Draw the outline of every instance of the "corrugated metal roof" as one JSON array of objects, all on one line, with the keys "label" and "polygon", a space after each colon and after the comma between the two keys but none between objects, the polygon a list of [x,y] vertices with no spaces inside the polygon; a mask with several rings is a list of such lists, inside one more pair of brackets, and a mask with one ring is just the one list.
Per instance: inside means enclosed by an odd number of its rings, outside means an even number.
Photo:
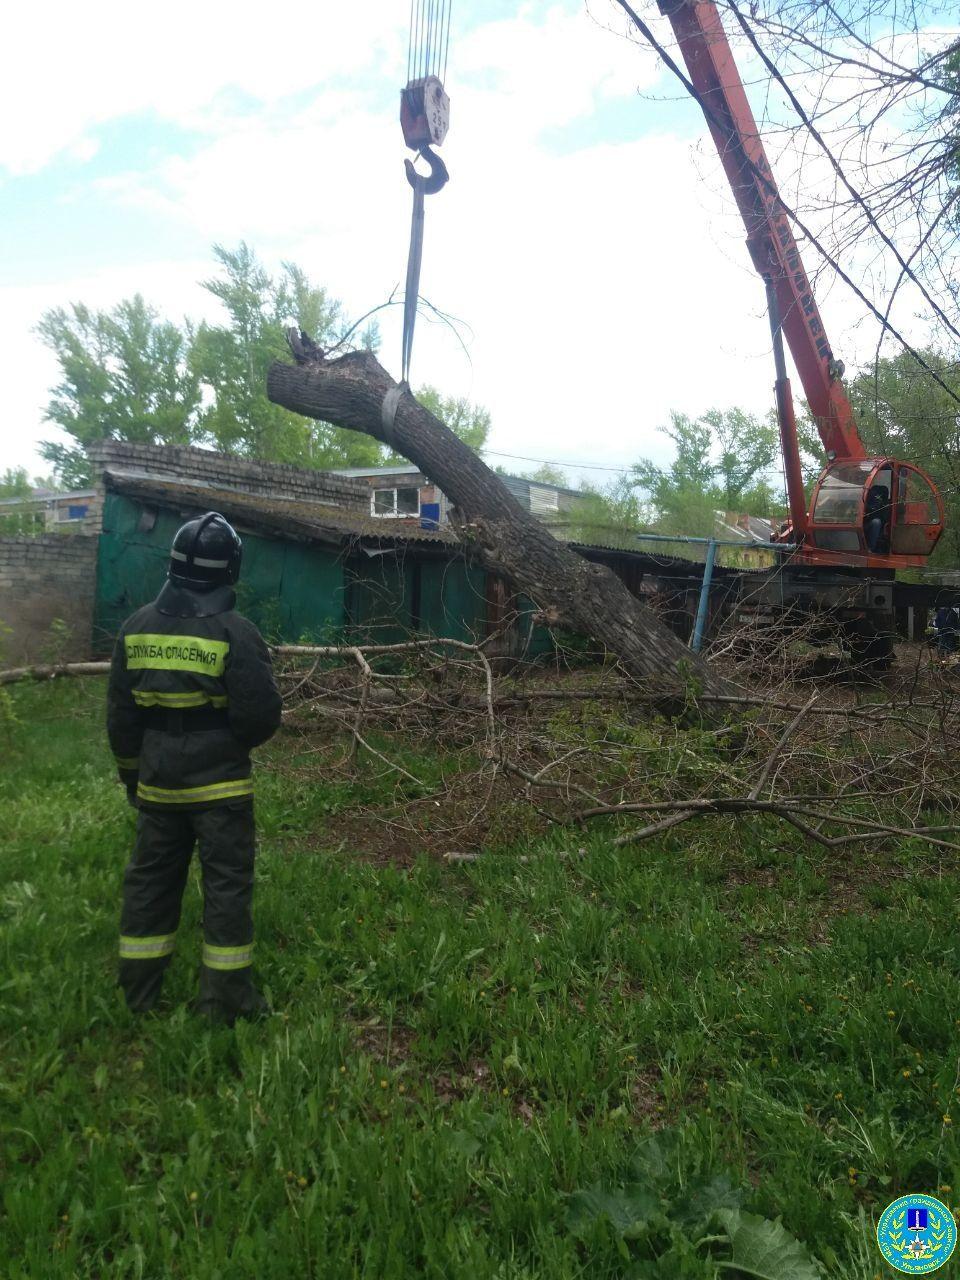
[{"label": "corrugated metal roof", "polygon": [[395,475],[401,475],[424,474],[420,468],[414,464],[397,464],[392,466],[340,468],[329,469],[329,473],[346,478],[381,477]]},{"label": "corrugated metal roof", "polygon": [[447,528],[436,530],[423,529],[416,520],[384,519],[355,513],[336,506],[220,488],[208,484],[125,471],[109,470],[103,474],[107,488],[154,504],[191,511],[216,509],[232,520],[253,530],[306,541],[344,543],[352,538],[394,544],[411,542],[447,546],[460,545],[455,534]]},{"label": "corrugated metal roof", "polygon": [[96,489],[89,489],[70,491],[58,491],[42,488],[32,489],[30,495],[0,499],[0,505],[5,506],[28,504],[49,503],[56,501],[67,501],[80,498],[92,498],[96,496]]},{"label": "corrugated metal roof", "polygon": [[[110,469],[103,474],[106,488],[138,499],[147,504],[173,508],[188,516],[212,508],[220,511],[243,530],[304,542],[341,546],[352,541],[398,547],[411,543],[451,551],[463,547],[450,525],[433,531],[420,528],[416,521],[384,520],[354,513],[338,507],[213,487],[207,484]],[[563,530],[550,530],[558,539],[588,559],[624,557],[641,572],[660,576],[687,572],[698,564],[691,558],[594,542],[576,542],[563,536]],[[717,575],[733,572],[717,565]]]}]

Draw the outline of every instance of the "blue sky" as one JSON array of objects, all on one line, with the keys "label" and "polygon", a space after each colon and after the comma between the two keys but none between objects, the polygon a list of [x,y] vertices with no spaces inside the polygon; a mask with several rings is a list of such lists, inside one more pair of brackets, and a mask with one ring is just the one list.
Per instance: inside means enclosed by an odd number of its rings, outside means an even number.
[{"label": "blue sky", "polygon": [[[447,85],[452,101],[451,129],[443,151],[452,175],[449,187],[429,205],[422,293],[471,325],[468,360],[445,329],[420,324],[413,377],[488,405],[494,418],[492,445],[504,452],[617,467],[661,449],[656,430],[671,408],[693,412],[736,404],[762,411],[770,405],[771,368],[763,301],[697,108],[679,95],[648,50],[625,39],[622,14],[606,0],[527,3],[456,0]],[[405,70],[408,0],[307,8],[279,20],[248,0],[165,3],[163,11],[106,0],[84,7],[53,0],[41,9],[17,9],[8,47],[21,51],[0,89],[0,349],[19,372],[0,435],[0,464],[38,468],[34,442],[55,434],[41,413],[56,367],[31,331],[44,309],[79,299],[104,308],[139,290],[169,317],[215,315],[215,303],[196,283],[211,272],[210,244],[248,241],[270,265],[293,258],[357,314],[381,302],[403,275],[410,213],[396,105]],[[389,313],[382,324],[384,363],[397,373],[398,319]],[[845,334],[858,318],[843,298],[828,309],[828,326]]]}]

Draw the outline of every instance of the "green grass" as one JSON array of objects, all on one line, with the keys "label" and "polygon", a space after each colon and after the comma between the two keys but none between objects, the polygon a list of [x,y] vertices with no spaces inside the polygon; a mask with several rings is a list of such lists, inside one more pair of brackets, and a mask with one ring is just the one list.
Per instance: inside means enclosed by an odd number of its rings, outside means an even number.
[{"label": "green grass", "polygon": [[[211,1030],[187,1011],[199,964],[199,889],[191,879],[165,1014],[135,1021],[113,985],[120,879],[134,828],[102,736],[102,683],[17,686],[10,701],[19,723],[0,726],[0,1107],[0,1272],[6,1279],[69,1277],[436,1277],[445,1280],[524,1277],[733,1276],[682,1222],[705,1185],[726,1187],[748,1212],[782,1220],[831,1276],[862,1280],[889,1274],[872,1239],[873,1221],[895,1195],[920,1190],[960,1201],[960,964],[956,871],[915,846],[829,856],[794,843],[762,848],[752,829],[727,820],[618,852],[602,831],[558,833],[456,868],[424,857],[406,866],[343,845],[337,820],[374,794],[373,774],[307,785],[264,770],[258,796],[262,837],[256,906],[260,979],[278,1012],[265,1022]],[[660,1206],[641,1229],[618,1228],[615,1213],[585,1213],[588,1187],[615,1196],[642,1183]],[[267,750],[289,758],[290,739]]]}]

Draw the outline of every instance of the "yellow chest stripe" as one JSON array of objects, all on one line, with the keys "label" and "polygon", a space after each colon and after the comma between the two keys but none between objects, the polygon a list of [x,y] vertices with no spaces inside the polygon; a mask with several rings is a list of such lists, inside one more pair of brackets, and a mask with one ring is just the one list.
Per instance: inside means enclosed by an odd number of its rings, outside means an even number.
[{"label": "yellow chest stripe", "polygon": [[124,639],[127,669],[141,669],[186,671],[216,677],[223,675],[226,656],[229,650],[229,642],[184,635],[180,636],[145,633],[127,635]]}]

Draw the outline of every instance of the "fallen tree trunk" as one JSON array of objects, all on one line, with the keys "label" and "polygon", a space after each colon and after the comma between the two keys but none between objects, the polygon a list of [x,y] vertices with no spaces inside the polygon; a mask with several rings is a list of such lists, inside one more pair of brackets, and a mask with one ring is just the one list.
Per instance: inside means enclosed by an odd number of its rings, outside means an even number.
[{"label": "fallen tree trunk", "polygon": [[40,681],[63,677],[74,677],[109,674],[110,662],[79,662],[62,664],[46,664],[27,666],[0,671],[0,686],[26,680]]},{"label": "fallen tree trunk", "polygon": [[670,706],[687,702],[700,691],[715,695],[735,692],[708,665],[690,652],[605,566],[593,564],[557,540],[541,522],[524,510],[483,460],[415,399],[409,390],[396,384],[370,352],[353,352],[331,361],[304,351],[303,344],[292,341],[298,365],[274,362],[268,373],[267,394],[272,402],[300,414],[370,435],[412,461],[442,489],[455,506],[452,517],[460,539],[487,569],[500,575],[533,601],[545,621],[592,638],[618,658],[626,672]]}]

